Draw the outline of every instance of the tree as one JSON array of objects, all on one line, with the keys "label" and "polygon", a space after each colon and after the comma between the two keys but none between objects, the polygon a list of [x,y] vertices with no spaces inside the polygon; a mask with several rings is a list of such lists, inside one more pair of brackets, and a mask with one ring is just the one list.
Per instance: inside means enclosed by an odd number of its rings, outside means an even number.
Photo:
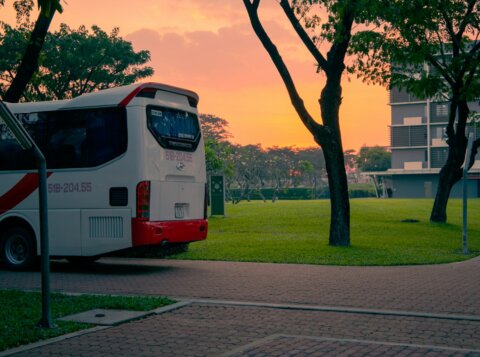
[{"label": "tree", "polygon": [[314,166],[310,161],[304,160],[300,160],[298,163],[300,173],[301,173],[303,180],[307,179],[307,185],[312,187],[312,198],[315,198],[316,192],[316,188],[317,182],[315,174],[315,170]]},{"label": "tree", "polygon": [[206,158],[206,162],[207,174],[216,174],[221,173],[225,175],[230,179],[233,175],[233,163],[230,158],[233,150],[232,145],[227,140],[232,136],[228,129],[228,121],[222,118],[209,114],[200,114],[199,118],[202,130],[202,134],[204,138]]},{"label": "tree", "polygon": [[360,150],[356,159],[356,163],[358,167],[361,171],[367,172],[376,171],[384,171],[391,168],[391,152],[380,146],[369,147],[363,146]]},{"label": "tree", "polygon": [[280,190],[295,185],[301,172],[296,159],[295,151],[290,147],[279,147],[275,146],[268,149],[266,159],[266,165],[268,169],[268,173],[274,190],[272,199],[275,201],[277,198]]},{"label": "tree", "polygon": [[[40,52],[44,43],[51,22],[56,11],[62,12],[62,8],[59,0],[38,0],[38,5],[40,12],[30,35],[20,63],[17,68],[16,74],[12,80],[9,88],[3,96],[4,100],[10,102],[18,102],[32,77],[37,69]],[[18,13],[17,18],[21,17],[23,12],[28,17],[29,13],[33,6],[33,1],[15,1],[15,5]]]},{"label": "tree", "polygon": [[318,147],[312,147],[306,148],[297,149],[297,158],[300,162],[304,161],[309,163],[313,166],[313,170],[310,174],[310,170],[304,171],[303,170],[304,174],[310,176],[310,182],[312,185],[313,197],[315,198],[317,194],[317,188],[320,186],[326,186],[326,184],[322,181],[325,176],[325,163],[322,150]]},{"label": "tree", "polygon": [[[438,187],[430,218],[431,222],[447,222],[446,209],[452,186],[463,177],[462,167],[465,157],[467,145],[466,130],[470,112],[468,102],[478,97],[480,90],[480,0],[384,0],[378,8],[379,12],[372,13],[378,26],[374,31],[359,33],[355,48],[361,52],[358,67],[364,77],[371,81],[394,87],[403,88],[421,98],[431,98],[450,102],[450,109],[446,133],[449,150],[446,162],[440,171]],[[473,143],[471,167],[480,144],[480,138]]]},{"label": "tree", "polygon": [[[285,85],[293,105],[301,121],[312,134],[315,140],[322,148],[326,164],[331,201],[331,218],[329,240],[329,244],[333,246],[350,246],[350,211],[347,178],[345,169],[342,143],[339,122],[339,113],[342,97],[341,79],[346,67],[345,60],[351,37],[352,27],[356,16],[360,14],[364,0],[290,0],[280,0],[279,3],[289,21],[299,37],[316,62],[318,70],[323,72],[326,77],[326,82],[322,90],[319,101],[320,105],[322,124],[318,123],[307,110],[287,67],[276,47],[265,30],[258,16],[258,8],[261,0],[243,0],[251,22],[253,29],[271,58]],[[325,56],[319,49],[320,40],[330,43],[330,48]],[[311,37],[307,31],[320,29],[320,35]],[[323,13],[327,19],[321,23]],[[316,12],[310,16],[311,11]]]},{"label": "tree", "polygon": [[[61,24],[59,30],[47,36],[38,72],[27,87],[23,96],[27,101],[40,100],[49,100],[71,98],[87,92],[134,83],[139,79],[148,77],[153,74],[153,69],[143,65],[151,58],[148,51],[135,52],[130,42],[124,40],[120,37],[118,27],[108,34],[95,25],[90,31],[81,25],[76,31],[71,29],[65,24]],[[4,82],[1,88],[2,92],[13,79],[19,69],[15,61],[23,45],[27,40],[26,36],[30,31],[31,24],[24,24],[15,29],[3,23],[1,40],[4,45],[0,47],[1,67],[1,78]]]},{"label": "tree", "polygon": [[296,153],[298,160],[303,160],[311,162],[316,172],[325,171],[325,162],[322,151],[320,147],[308,147],[306,148],[297,148]]},{"label": "tree", "polygon": [[203,135],[205,139],[213,139],[217,141],[228,141],[232,136],[228,129],[229,124],[227,120],[216,116],[211,114],[200,114],[199,117],[201,123],[202,131]]},{"label": "tree", "polygon": [[244,145],[246,146],[236,145],[233,148],[232,156],[233,168],[233,178],[241,190],[241,196],[234,199],[238,203],[243,198],[249,200],[250,194],[252,189],[257,189],[261,196],[263,196],[261,190],[265,184],[265,181],[268,174],[266,160],[266,153],[259,144],[255,145]]},{"label": "tree", "polygon": [[349,149],[344,152],[345,162],[345,167],[347,174],[347,178],[350,182],[353,178],[354,182],[358,182],[357,171],[357,161],[358,157],[354,149]]}]

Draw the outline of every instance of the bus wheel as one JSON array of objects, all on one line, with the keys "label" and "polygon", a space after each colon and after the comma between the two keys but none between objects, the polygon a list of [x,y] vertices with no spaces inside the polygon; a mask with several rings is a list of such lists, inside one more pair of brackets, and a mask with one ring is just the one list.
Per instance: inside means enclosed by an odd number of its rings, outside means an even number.
[{"label": "bus wheel", "polygon": [[25,270],[31,267],[37,259],[35,240],[31,233],[23,227],[17,227],[8,228],[3,235],[0,241],[2,265],[6,268],[12,270]]}]

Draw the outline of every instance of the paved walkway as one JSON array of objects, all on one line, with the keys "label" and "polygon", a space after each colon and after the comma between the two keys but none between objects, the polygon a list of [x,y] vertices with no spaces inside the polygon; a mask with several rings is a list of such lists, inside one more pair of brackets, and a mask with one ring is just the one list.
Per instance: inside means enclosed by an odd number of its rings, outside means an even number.
[{"label": "paved walkway", "polygon": [[[117,294],[162,295],[179,298],[188,303],[172,311],[102,330],[74,337],[23,352],[17,356],[93,356],[97,355],[136,356],[209,355],[241,356],[280,355],[337,356],[341,355],[362,356],[414,356],[480,356],[480,258],[466,262],[443,265],[395,267],[342,267],[272,264],[161,260],[104,259],[87,269],[76,268],[66,263],[58,262],[52,264],[52,289],[56,291]],[[40,284],[39,272],[27,272],[19,273],[0,271],[0,288],[39,289]]]}]

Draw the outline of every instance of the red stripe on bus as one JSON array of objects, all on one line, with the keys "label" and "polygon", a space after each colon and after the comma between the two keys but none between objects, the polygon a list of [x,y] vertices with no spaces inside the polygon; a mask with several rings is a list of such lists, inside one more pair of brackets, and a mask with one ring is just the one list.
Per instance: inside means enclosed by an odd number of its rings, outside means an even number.
[{"label": "red stripe on bus", "polygon": [[[37,189],[39,185],[37,173],[29,173],[24,176],[8,191],[0,197],[0,215],[15,207]],[[47,173],[48,178],[52,173]]]},{"label": "red stripe on bus", "polygon": [[146,88],[156,89],[155,86],[156,84],[152,82],[145,82],[147,83],[138,84],[140,85],[136,88],[122,100],[119,104],[120,107],[124,107],[128,105],[133,98],[141,91]]},{"label": "red stripe on bus", "polygon": [[120,107],[124,107],[128,105],[131,100],[144,88],[144,85],[141,85],[135,89],[120,102],[119,105]]}]

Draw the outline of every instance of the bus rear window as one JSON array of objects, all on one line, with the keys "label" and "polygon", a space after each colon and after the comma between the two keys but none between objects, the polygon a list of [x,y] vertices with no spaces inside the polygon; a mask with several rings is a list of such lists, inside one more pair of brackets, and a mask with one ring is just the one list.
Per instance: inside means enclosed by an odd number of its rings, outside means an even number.
[{"label": "bus rear window", "polygon": [[180,110],[155,106],[147,106],[147,124],[150,131],[158,142],[164,148],[186,151],[193,151],[197,148],[200,138],[200,130],[197,115],[192,113]]}]

